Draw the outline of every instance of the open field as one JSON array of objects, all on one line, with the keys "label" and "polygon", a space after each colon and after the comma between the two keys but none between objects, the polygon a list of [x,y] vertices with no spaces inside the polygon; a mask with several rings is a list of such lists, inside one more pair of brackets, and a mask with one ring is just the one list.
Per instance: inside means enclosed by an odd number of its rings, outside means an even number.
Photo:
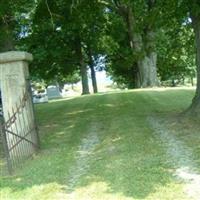
[{"label": "open field", "polygon": [[179,89],[173,90],[167,89],[157,90],[137,90],[114,93],[92,95],[45,104],[37,105],[36,110],[41,136],[41,150],[39,154],[34,156],[34,159],[28,161],[11,177],[3,174],[0,178],[0,197],[4,200],[77,200],[137,200],[141,199],[148,200],[200,200],[200,123],[190,119],[183,119],[178,115],[190,105],[194,91],[187,89]]}]

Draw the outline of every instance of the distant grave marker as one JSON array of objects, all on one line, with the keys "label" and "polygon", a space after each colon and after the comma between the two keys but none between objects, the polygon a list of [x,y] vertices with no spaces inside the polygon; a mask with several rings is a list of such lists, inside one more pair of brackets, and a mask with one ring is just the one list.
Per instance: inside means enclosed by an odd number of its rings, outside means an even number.
[{"label": "distant grave marker", "polygon": [[48,86],[47,89],[47,93],[48,99],[52,99],[61,98],[62,97],[61,93],[59,89],[60,88],[54,85],[50,85],[52,86]]}]

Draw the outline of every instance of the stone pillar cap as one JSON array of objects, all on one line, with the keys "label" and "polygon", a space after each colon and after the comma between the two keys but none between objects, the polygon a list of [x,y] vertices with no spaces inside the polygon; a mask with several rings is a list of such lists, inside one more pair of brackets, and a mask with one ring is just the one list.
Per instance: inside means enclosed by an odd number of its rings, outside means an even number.
[{"label": "stone pillar cap", "polygon": [[0,64],[2,63],[6,63],[20,61],[32,61],[33,59],[33,58],[32,54],[26,52],[20,51],[7,51],[9,52],[1,53],[0,54]]}]

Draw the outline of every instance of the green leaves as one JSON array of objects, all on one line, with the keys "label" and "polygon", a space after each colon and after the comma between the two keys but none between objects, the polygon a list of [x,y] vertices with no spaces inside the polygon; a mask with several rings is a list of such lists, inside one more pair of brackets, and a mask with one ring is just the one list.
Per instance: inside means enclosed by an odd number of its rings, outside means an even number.
[{"label": "green leaves", "polygon": [[[31,68],[31,73],[35,76],[45,79],[54,79],[57,74],[64,76],[76,72],[79,67],[79,58],[76,53],[77,47],[77,38],[79,38],[83,54],[84,65],[88,66],[89,62],[88,52],[91,51],[93,58],[106,57],[107,69],[113,76],[118,76],[126,82],[133,82],[137,67],[136,63],[147,55],[154,51],[158,52],[158,70],[162,80],[167,79],[174,75],[187,75],[194,72],[194,34],[191,30],[191,20],[189,17],[189,12],[196,16],[200,11],[200,4],[198,0],[177,0],[179,1],[169,0],[165,1],[159,0],[137,0],[133,1],[129,0],[110,0],[106,1],[100,0],[45,0],[35,1],[17,0],[12,5],[10,1],[0,0],[0,26],[2,31],[0,33],[0,44],[2,51],[15,47],[20,50],[25,50],[33,53],[35,59]],[[139,36],[140,40],[135,36]]]}]

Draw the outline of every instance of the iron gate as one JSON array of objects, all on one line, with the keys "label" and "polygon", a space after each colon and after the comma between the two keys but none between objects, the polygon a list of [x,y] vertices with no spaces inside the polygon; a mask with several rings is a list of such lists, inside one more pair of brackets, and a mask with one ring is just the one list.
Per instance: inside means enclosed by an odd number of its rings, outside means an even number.
[{"label": "iron gate", "polygon": [[[32,118],[30,115],[30,109],[33,105],[32,104],[32,98],[29,92],[25,91],[22,96],[19,100],[18,104],[15,105],[7,115],[8,115],[8,120],[2,123],[2,137],[3,145],[7,162],[8,169],[9,173],[12,173],[15,168],[23,165],[24,161],[30,157],[38,150],[39,146],[39,140],[38,133],[34,117],[34,112]],[[4,115],[6,114],[5,112]]]}]

